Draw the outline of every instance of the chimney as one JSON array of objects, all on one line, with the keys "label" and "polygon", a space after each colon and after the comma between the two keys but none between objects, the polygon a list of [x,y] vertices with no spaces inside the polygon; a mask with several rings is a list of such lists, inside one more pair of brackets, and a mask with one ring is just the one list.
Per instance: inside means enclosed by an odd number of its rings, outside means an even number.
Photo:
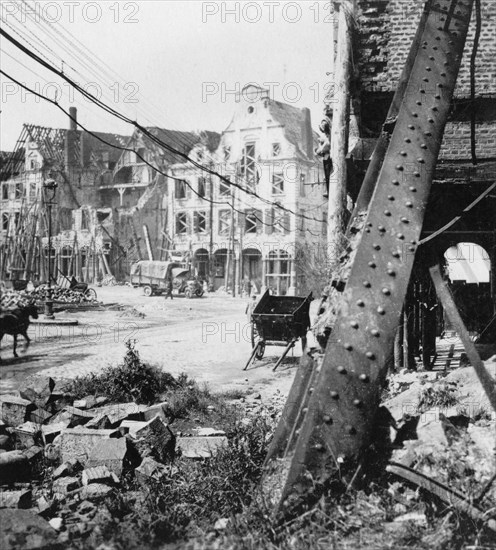
[{"label": "chimney", "polygon": [[77,120],[77,111],[76,107],[70,107],[69,109],[70,119],[69,130],[67,130],[65,138],[65,165],[66,169],[76,166],[77,162],[76,150],[77,144],[77,140],[78,136],[76,120]]},{"label": "chimney", "polygon": [[309,159],[313,158],[314,154],[313,132],[311,124],[311,113],[309,108],[303,108],[302,111],[303,116],[302,127],[302,144],[307,156]]},{"label": "chimney", "polygon": [[72,130],[77,130],[77,108],[75,107],[70,107],[69,110],[70,120],[70,124],[69,129]]}]

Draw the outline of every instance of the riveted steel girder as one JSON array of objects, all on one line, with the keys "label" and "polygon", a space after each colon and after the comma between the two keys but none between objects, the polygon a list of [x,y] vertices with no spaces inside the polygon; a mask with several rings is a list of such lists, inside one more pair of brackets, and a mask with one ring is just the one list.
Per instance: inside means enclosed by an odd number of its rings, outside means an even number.
[{"label": "riveted steel girder", "polygon": [[[338,471],[345,472],[352,466],[369,443],[382,387],[385,380],[422,226],[427,201],[461,61],[472,9],[473,0],[441,0],[427,4],[422,30],[415,38],[420,41],[411,47],[415,51],[408,81],[370,203],[367,216],[355,254],[346,286],[339,303],[336,321],[321,364],[308,375],[299,374],[276,434],[277,445],[269,454],[262,483],[266,497],[277,508],[288,504],[292,498],[307,494],[310,489],[326,481]],[[286,445],[281,446],[281,436],[288,438]]]}]

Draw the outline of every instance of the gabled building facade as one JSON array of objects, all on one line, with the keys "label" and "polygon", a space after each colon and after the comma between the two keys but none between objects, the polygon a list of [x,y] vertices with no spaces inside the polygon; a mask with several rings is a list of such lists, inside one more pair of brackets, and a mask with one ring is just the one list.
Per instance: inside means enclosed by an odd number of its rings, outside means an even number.
[{"label": "gabled building facade", "polygon": [[321,246],[325,235],[325,218],[322,179],[314,153],[317,137],[312,130],[309,110],[296,108],[270,99],[268,91],[255,86],[246,86],[238,98],[236,111],[231,122],[221,135],[217,148],[211,152],[202,144],[195,145],[190,154],[194,161],[208,167],[212,173],[221,174],[222,178],[201,170],[189,163],[182,162],[171,165],[169,171],[167,226],[169,235],[176,250],[188,252],[199,277],[208,281],[213,288],[262,291],[268,288],[279,294],[294,294],[305,290],[305,279],[297,258],[302,250],[308,252]]}]

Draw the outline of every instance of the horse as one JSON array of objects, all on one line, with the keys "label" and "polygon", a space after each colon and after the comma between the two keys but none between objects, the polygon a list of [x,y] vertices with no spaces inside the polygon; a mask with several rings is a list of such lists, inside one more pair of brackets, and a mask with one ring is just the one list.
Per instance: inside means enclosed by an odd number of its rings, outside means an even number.
[{"label": "horse", "polygon": [[34,319],[38,319],[38,312],[36,306],[32,303],[12,310],[6,311],[0,313],[0,344],[5,334],[12,335],[14,340],[13,349],[13,353],[14,357],[19,357],[16,351],[17,345],[17,337],[20,333],[26,341],[25,350],[29,347],[30,339],[27,332],[30,322],[30,316]]}]

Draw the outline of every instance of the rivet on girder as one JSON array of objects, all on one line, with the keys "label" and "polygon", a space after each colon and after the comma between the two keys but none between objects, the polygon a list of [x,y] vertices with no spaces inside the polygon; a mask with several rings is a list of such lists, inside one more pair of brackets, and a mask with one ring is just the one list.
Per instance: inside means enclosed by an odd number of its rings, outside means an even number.
[{"label": "rivet on girder", "polygon": [[338,392],[334,391],[332,391],[331,390],[330,395],[331,398],[336,400],[339,399],[339,395]]},{"label": "rivet on girder", "polygon": [[364,307],[365,305],[364,301],[362,300],[357,300],[357,302],[356,303],[358,307]]},{"label": "rivet on girder", "polygon": [[368,266],[371,268],[376,268],[376,263],[371,261],[372,262],[368,262]]},{"label": "rivet on girder", "polygon": [[[407,143],[411,143],[411,139],[409,138],[405,138],[404,142],[405,141]],[[415,113],[414,116],[416,115]]]},{"label": "rivet on girder", "polygon": [[381,246],[378,244],[374,243],[373,246],[374,249],[377,250],[381,250]]},{"label": "rivet on girder", "polygon": [[438,83],[437,86],[439,88],[443,88],[443,84],[442,83]]},{"label": "rivet on girder", "polygon": [[351,351],[353,350],[353,346],[349,343],[345,343],[344,346],[344,347],[347,351]]},{"label": "rivet on girder", "polygon": [[425,163],[425,160],[422,158],[418,158],[417,161],[418,163],[423,164]]},{"label": "rivet on girder", "polygon": [[347,431],[350,435],[355,435],[357,433],[355,428],[352,426],[348,426]]},{"label": "rivet on girder", "polygon": [[380,336],[380,332],[376,329],[371,329],[371,333],[374,337],[378,337]]},{"label": "rivet on girder", "polygon": [[323,417],[323,421],[327,424],[332,424],[333,422],[332,418],[328,415],[326,415]]},{"label": "rivet on girder", "polygon": [[418,113],[414,112],[412,114],[413,117],[418,118]]},{"label": "rivet on girder", "polygon": [[414,172],[414,176],[418,178],[419,177],[421,176],[420,172],[416,171]]},{"label": "rivet on girder", "polygon": [[386,288],[383,288],[382,291],[383,294],[387,296],[391,295],[391,293],[390,289]]},{"label": "rivet on girder", "polygon": [[[441,72],[443,73],[440,73],[441,77],[446,77],[446,73],[445,72]],[[433,110],[437,110],[437,108],[433,108]]]},{"label": "rivet on girder", "polygon": [[389,196],[387,197],[389,201],[394,201],[395,199],[395,197],[391,195],[387,195]]},{"label": "rivet on girder", "polygon": [[308,391],[309,391],[310,395],[311,394],[314,392],[314,388],[312,387],[310,387]]},{"label": "rivet on girder", "polygon": [[415,126],[411,125],[408,125],[408,128],[411,130],[415,130]]},{"label": "rivet on girder", "polygon": [[396,186],[399,186],[400,184],[399,180],[395,180],[397,179],[393,180],[392,179],[392,184]]},{"label": "rivet on girder", "polygon": [[397,165],[396,168],[398,171],[403,171],[404,169],[405,168],[401,165]]},{"label": "rivet on girder", "polygon": [[425,77],[421,80],[424,80],[422,81],[428,83],[429,81],[429,79]]},{"label": "rivet on girder", "polygon": [[396,235],[399,240],[404,240],[405,236],[401,233],[399,233]]},{"label": "rivet on girder", "polygon": [[382,225],[378,226],[378,231],[381,232],[385,232],[386,230],[387,229],[383,226]]},{"label": "rivet on girder", "polygon": [[432,133],[429,131],[427,131],[423,133],[427,136],[432,136]]},{"label": "rivet on girder", "polygon": [[346,374],[346,368],[343,366],[341,365],[337,367],[337,371],[341,374]]},{"label": "rivet on girder", "polygon": [[400,155],[403,156],[407,156],[407,155],[406,151],[400,151]]},{"label": "rivet on girder", "polygon": [[439,41],[442,39],[438,36],[434,38],[438,41]]},{"label": "rivet on girder", "polygon": [[417,249],[413,246],[409,246],[408,249],[410,252],[413,252]]},{"label": "rivet on girder", "polygon": [[429,123],[433,123],[435,122],[433,118],[429,117],[428,120]]},{"label": "rivet on girder", "polygon": [[417,188],[412,186],[410,186],[409,189],[411,192],[416,192],[417,190]]},{"label": "rivet on girder", "polygon": [[437,94],[435,95],[435,99],[440,100],[441,99],[441,95]]},{"label": "rivet on girder", "polygon": [[409,222],[409,220],[407,218],[403,217],[401,219],[402,224],[403,223],[408,224]]},{"label": "rivet on girder", "polygon": [[366,357],[371,360],[374,360],[375,359],[375,355],[374,353],[369,351],[370,352],[366,352]]},{"label": "rivet on girder", "polygon": [[427,92],[423,89],[421,89],[420,92],[421,94],[425,94]]},{"label": "rivet on girder", "polygon": [[427,145],[424,143],[423,142],[420,146],[421,148],[425,150],[426,148],[427,150]]},{"label": "rivet on girder", "polygon": [[358,329],[359,327],[359,326],[358,322],[354,321],[352,321],[351,323],[350,321],[350,326],[355,329]]},{"label": "rivet on girder", "polygon": [[365,288],[369,288],[371,287],[371,283],[369,281],[365,281],[364,280],[363,285]]},{"label": "rivet on girder", "polygon": [[400,258],[401,256],[401,252],[399,251],[393,251],[392,254],[392,256],[396,258]]},{"label": "rivet on girder", "polygon": [[359,379],[363,382],[369,382],[369,376],[365,374],[361,374],[359,377]]},{"label": "rivet on girder", "polygon": [[356,399],[353,401],[353,405],[358,408],[361,408],[363,405],[362,401],[358,399]]},{"label": "rivet on girder", "polygon": [[320,443],[318,443],[314,445],[314,448],[318,451],[322,451],[324,450],[324,446]]},{"label": "rivet on girder", "polygon": [[302,413],[305,414],[308,412],[308,408],[306,407],[305,406],[302,410]]},{"label": "rivet on girder", "polygon": [[416,101],[416,104],[419,106],[423,105],[422,104],[422,102],[420,101]]},{"label": "rivet on girder", "polygon": [[429,59],[433,61],[435,60],[435,57],[433,56],[429,56]]},{"label": "rivet on girder", "polygon": [[411,201],[407,201],[405,204],[406,207],[411,208],[413,207],[413,203]]},{"label": "rivet on girder", "polygon": [[384,308],[380,306],[377,309],[377,313],[381,314],[379,315],[384,315],[386,313]]},{"label": "rivet on girder", "polygon": [[373,224],[370,222],[368,222],[367,225],[369,227],[373,227]]},{"label": "rivet on girder", "polygon": [[372,231],[368,228],[366,228],[365,231],[366,233],[370,233]]},{"label": "rivet on girder", "polygon": [[393,277],[396,276],[396,272],[392,269],[388,269],[387,272],[388,275]]}]

